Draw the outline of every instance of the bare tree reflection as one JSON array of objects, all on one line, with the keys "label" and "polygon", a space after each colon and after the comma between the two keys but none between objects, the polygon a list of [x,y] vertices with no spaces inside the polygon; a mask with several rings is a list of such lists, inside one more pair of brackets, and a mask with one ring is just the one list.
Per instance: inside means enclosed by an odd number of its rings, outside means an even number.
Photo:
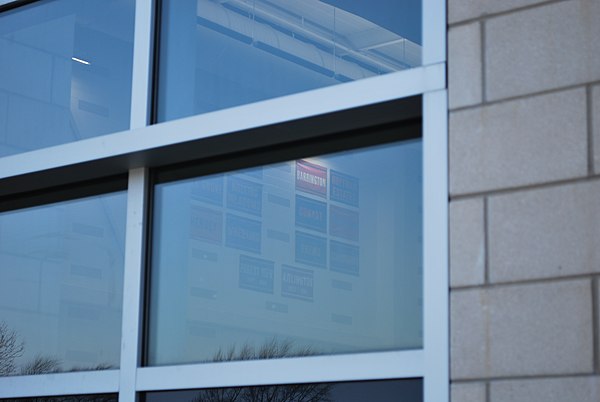
[{"label": "bare tree reflection", "polygon": [[9,329],[5,322],[1,322],[0,325],[0,376],[7,376],[12,374],[16,371],[15,360],[16,359],[22,356],[24,349],[24,343],[18,340],[17,332]]},{"label": "bare tree reflection", "polygon": [[71,372],[86,371],[91,371],[108,370],[118,368],[108,363],[102,363],[92,366],[76,366],[72,367],[69,371]]},{"label": "bare tree reflection", "polygon": [[18,333],[14,330],[10,329],[5,322],[0,322],[0,376],[25,375],[31,375],[55,373],[69,371],[73,372],[78,371],[89,371],[106,370],[114,368],[112,365],[103,363],[91,366],[75,366],[69,369],[64,368],[60,359],[48,356],[38,355],[20,367],[17,366],[16,360],[22,357],[25,351],[25,343],[19,339]]},{"label": "bare tree reflection", "polygon": [[[325,384],[296,384],[290,385],[244,387],[200,390],[192,402],[326,402],[331,401],[330,396],[331,385]],[[306,356],[315,354],[308,348],[294,349],[292,341],[280,341],[274,338],[257,349],[247,344],[238,349],[234,346],[225,351],[219,349],[211,361],[215,362],[280,358],[296,356]]]},{"label": "bare tree reflection", "polygon": [[27,363],[21,368],[20,373],[22,375],[30,375],[41,374],[56,373],[62,371],[60,367],[60,360],[50,357],[46,357],[39,355]]}]

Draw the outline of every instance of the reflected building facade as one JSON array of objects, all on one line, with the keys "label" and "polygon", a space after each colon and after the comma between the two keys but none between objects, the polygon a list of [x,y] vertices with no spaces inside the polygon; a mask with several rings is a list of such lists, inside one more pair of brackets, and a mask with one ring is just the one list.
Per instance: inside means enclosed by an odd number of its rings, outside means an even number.
[{"label": "reflected building facade", "polygon": [[[446,190],[430,184],[447,174],[446,164],[431,157],[447,146],[431,140],[437,135],[445,136],[445,52],[424,31],[444,42],[443,22],[423,23],[433,9],[418,0],[400,2],[379,0],[367,5],[355,0],[155,0],[42,0],[34,1],[0,1],[0,325],[0,400],[113,401],[178,399],[184,401],[262,401],[445,400],[447,339],[436,335],[431,323],[446,323],[445,297],[426,297],[436,285],[446,290],[445,263],[428,262],[425,256],[435,237],[426,225],[427,202],[446,209]],[[427,116],[442,126],[427,129]],[[440,366],[424,363],[437,354]],[[441,282],[426,279],[439,271]]]}]

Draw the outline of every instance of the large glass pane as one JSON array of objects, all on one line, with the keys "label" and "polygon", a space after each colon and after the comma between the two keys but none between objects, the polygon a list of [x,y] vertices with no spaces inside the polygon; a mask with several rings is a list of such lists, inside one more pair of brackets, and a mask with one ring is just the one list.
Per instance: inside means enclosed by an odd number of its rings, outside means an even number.
[{"label": "large glass pane", "polygon": [[175,391],[151,392],[145,394],[142,402],[261,402],[265,401],[274,402],[413,402],[421,402],[423,398],[422,379],[408,379],[403,380],[368,381],[350,382],[300,384],[248,387],[206,389]]},{"label": "large glass pane", "polygon": [[0,213],[0,375],[23,375],[70,371],[107,369],[119,367],[123,276],[126,197],[123,192],[104,195],[19,210]]},{"label": "large glass pane", "polygon": [[393,72],[421,65],[421,0],[325,0],[164,0],[162,10],[159,77],[158,120],[164,121],[341,83]]},{"label": "large glass pane", "polygon": [[123,130],[129,129],[134,15],[134,0],[44,0],[0,14],[0,157]]},{"label": "large glass pane", "polygon": [[422,348],[422,209],[421,140],[411,140],[298,160],[234,172],[159,184],[155,187],[148,358],[150,365],[284,357],[290,356]]}]

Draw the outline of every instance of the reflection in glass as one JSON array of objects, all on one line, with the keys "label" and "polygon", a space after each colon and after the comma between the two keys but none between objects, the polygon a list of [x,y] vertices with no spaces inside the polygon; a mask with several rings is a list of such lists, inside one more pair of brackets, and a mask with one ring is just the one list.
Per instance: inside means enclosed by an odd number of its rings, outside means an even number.
[{"label": "reflection in glass", "polygon": [[278,402],[419,402],[423,400],[422,379],[408,379],[406,380],[366,381],[354,382],[322,383],[306,384],[290,384],[286,385],[208,389],[158,392],[149,392],[144,395],[143,402],[260,402],[265,401]]},{"label": "reflection in glass", "polygon": [[66,371],[97,370],[119,367],[123,275],[126,197],[124,193],[115,193],[36,207],[0,213],[0,320],[0,376],[40,374]]},{"label": "reflection in glass", "polygon": [[223,0],[166,0],[163,2],[160,50],[158,121],[164,121],[207,112],[397,71],[421,65],[421,1],[372,0],[368,2],[360,0]]},{"label": "reflection in glass", "polygon": [[26,398],[0,399],[0,402],[118,402],[118,394],[95,394],[93,395],[74,395],[62,396],[42,397]]},{"label": "reflection in glass", "polygon": [[134,15],[134,0],[44,0],[0,14],[0,156],[4,156],[129,129]]},{"label": "reflection in glass", "polygon": [[148,365],[208,361],[234,360],[418,348],[422,347],[422,281],[421,140],[403,142],[309,158],[234,172],[159,184],[155,188],[149,327]]}]

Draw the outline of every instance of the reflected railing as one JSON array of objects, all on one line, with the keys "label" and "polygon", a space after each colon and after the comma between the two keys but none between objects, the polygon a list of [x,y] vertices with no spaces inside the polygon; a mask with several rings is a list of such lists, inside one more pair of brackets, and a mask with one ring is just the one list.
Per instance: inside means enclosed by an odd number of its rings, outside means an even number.
[{"label": "reflected railing", "polygon": [[343,82],[420,66],[422,49],[420,45],[359,16],[319,1],[284,1],[282,5],[263,0],[231,0],[220,2],[208,0],[199,0],[197,6],[198,24],[221,32],[283,58],[295,60],[298,64],[337,78]]}]

